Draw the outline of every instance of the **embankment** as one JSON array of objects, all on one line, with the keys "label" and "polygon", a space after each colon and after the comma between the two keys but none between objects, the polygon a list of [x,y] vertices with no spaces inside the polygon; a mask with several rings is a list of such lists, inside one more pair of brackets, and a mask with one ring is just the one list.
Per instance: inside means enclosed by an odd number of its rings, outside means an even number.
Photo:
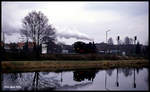
[{"label": "embankment", "polygon": [[38,71],[36,72],[45,71],[53,71],[66,70],[83,69],[105,69],[109,68],[124,67],[138,67],[136,68],[145,67],[149,67],[149,61],[145,59],[141,59],[137,60],[95,60],[97,61],[93,60],[90,60],[86,61],[82,60],[78,61],[72,60],[68,61],[64,60],[54,61],[56,60],[34,61],[3,61],[1,62],[2,68],[1,67],[3,73],[4,72],[33,72]]}]

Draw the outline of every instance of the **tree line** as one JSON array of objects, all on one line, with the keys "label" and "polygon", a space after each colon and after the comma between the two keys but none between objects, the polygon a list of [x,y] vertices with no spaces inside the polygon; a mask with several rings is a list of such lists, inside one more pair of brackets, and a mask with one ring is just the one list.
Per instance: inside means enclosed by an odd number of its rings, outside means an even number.
[{"label": "tree line", "polygon": [[[61,46],[60,44],[56,44],[56,30],[49,22],[48,18],[40,11],[33,11],[31,12],[30,12],[23,18],[22,23],[22,28],[20,29],[20,33],[23,38],[25,38],[25,43],[24,47],[22,51],[19,51],[22,53],[18,53],[22,56],[25,56],[32,55],[36,58],[39,58],[41,54],[42,46],[42,44],[46,44],[48,49],[49,47],[51,51],[50,52],[52,53],[57,50],[54,49],[60,48],[61,50]],[[130,45],[135,44],[135,43],[137,39],[136,36],[134,39],[127,36],[128,37],[125,37],[124,41],[120,40],[120,39],[119,35],[117,39],[118,45]],[[33,42],[34,46],[33,47],[33,52],[29,54],[29,48],[28,44],[30,41]],[[14,43],[11,43],[12,47],[11,49],[13,53],[17,52],[17,45]],[[112,38],[109,38],[108,41],[108,45],[114,45],[114,42]],[[139,51],[140,47],[140,43],[138,42],[137,41],[136,51]],[[2,48],[1,46],[1,51],[4,52],[4,47]],[[89,52],[91,50],[89,49],[88,49]],[[88,47],[90,48],[90,46]],[[95,46],[94,48],[96,48]],[[140,52],[136,52],[138,53]],[[56,47],[58,48],[55,48]]]},{"label": "tree line", "polygon": [[[123,39],[125,40],[121,40],[119,35],[116,40],[117,40],[117,44],[122,45],[127,45],[136,44],[136,40],[138,44],[139,43],[141,42],[137,41],[137,36],[136,36],[133,38],[131,38],[127,36]],[[111,36],[108,40],[108,44],[110,45],[114,45],[114,42],[112,37]],[[118,39],[118,37],[119,37],[119,38]]]}]

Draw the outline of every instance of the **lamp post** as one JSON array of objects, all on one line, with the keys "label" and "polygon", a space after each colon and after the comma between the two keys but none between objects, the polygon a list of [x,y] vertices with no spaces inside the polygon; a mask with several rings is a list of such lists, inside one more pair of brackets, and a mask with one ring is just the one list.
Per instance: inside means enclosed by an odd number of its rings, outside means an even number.
[{"label": "lamp post", "polygon": [[107,30],[106,33],[106,44],[107,42],[107,33],[111,30]]},{"label": "lamp post", "polygon": [[[107,33],[111,30],[107,30],[106,33],[106,44],[108,43],[107,40]],[[106,49],[107,49],[108,49],[107,45],[106,45]],[[107,50],[106,50],[105,55],[107,52]]]}]

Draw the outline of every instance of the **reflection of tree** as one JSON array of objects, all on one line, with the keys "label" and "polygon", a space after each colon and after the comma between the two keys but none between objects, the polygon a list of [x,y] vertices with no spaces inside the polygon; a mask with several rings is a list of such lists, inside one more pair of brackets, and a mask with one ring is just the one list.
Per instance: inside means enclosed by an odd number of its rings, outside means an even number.
[{"label": "reflection of tree", "polygon": [[138,75],[139,73],[139,68],[136,68],[136,71]]},{"label": "reflection of tree", "polygon": [[21,86],[21,89],[19,90],[26,91],[30,90],[36,91],[51,90],[54,88],[59,87],[60,85],[60,81],[58,79],[54,79],[58,76],[46,76],[42,73],[36,72],[32,72],[34,73],[15,73],[5,74],[5,76],[3,75],[5,78],[3,83],[5,84],[3,85],[8,85]]},{"label": "reflection of tree", "polygon": [[133,85],[133,88],[136,88],[135,77],[135,67],[133,73],[134,71],[133,81],[134,79],[133,83],[134,81]]},{"label": "reflection of tree", "polygon": [[113,71],[115,70],[113,69],[110,69],[106,70],[106,71],[109,76],[111,76]]},{"label": "reflection of tree", "polygon": [[18,78],[18,74],[17,73],[13,73],[9,76],[11,76],[12,81],[14,81]]},{"label": "reflection of tree", "polygon": [[118,78],[119,78],[118,73],[118,67],[117,70],[116,75],[117,73],[116,80],[116,86],[119,87],[119,83]]},{"label": "reflection of tree", "polygon": [[79,71],[80,70],[72,72],[74,73],[73,77],[75,81],[79,81],[80,82],[85,80],[86,79],[94,81],[92,80],[94,79],[96,74],[98,71],[97,70],[89,71],[81,71],[83,70]]},{"label": "reflection of tree", "polygon": [[5,74],[2,73],[1,78],[1,82],[3,85],[7,85],[8,87],[8,84],[13,86],[16,85],[20,85],[18,83],[20,82],[18,80],[22,77],[21,73],[7,73],[9,74],[5,73],[7,74],[3,73]]},{"label": "reflection of tree", "polygon": [[137,73],[138,75],[140,71],[144,69],[142,68],[136,68]]},{"label": "reflection of tree", "polygon": [[[49,78],[43,78],[45,77],[41,76],[39,72],[35,72],[34,74],[32,86],[33,86],[33,90],[37,91],[38,90],[52,90],[54,87],[59,86],[60,86],[59,81],[53,78],[56,78],[54,77],[49,77],[51,78],[47,77]],[[47,74],[48,74],[48,73],[47,72]]]},{"label": "reflection of tree", "polygon": [[22,75],[21,73],[11,73],[10,76],[11,80],[13,81],[17,80],[18,77],[20,77],[21,79]]},{"label": "reflection of tree", "polygon": [[36,72],[35,73],[33,80],[33,85],[32,83],[33,87],[33,89],[34,87],[36,91],[38,87],[39,74],[40,73]]},{"label": "reflection of tree", "polygon": [[128,68],[123,68],[122,71],[124,73],[125,77],[131,76],[132,74],[132,69]]},{"label": "reflection of tree", "polygon": [[110,90],[106,87],[107,85],[107,73],[106,72],[108,71],[105,71],[105,89],[108,90]]},{"label": "reflection of tree", "polygon": [[[10,84],[12,81],[12,84],[19,86],[21,86],[21,89],[19,90],[26,91],[47,91],[59,88],[67,87],[67,85],[61,86],[61,82],[63,82],[62,71],[61,74],[61,78],[59,81],[58,76],[53,76],[53,73],[51,77],[51,75],[47,75],[49,76],[46,75],[50,73],[43,73],[45,74],[38,72],[34,72],[32,73],[24,73],[6,74],[6,78],[5,78],[3,83],[5,82],[7,83],[5,84]],[[77,88],[79,87],[88,85],[90,83],[80,83],[82,84],[68,85],[68,87],[73,88]],[[6,81],[6,80],[8,76],[8,79],[10,80]]]}]

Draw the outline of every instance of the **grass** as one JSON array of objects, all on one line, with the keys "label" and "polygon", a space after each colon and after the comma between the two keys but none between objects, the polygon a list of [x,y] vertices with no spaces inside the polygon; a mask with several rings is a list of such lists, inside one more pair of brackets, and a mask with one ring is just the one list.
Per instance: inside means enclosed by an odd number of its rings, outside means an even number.
[{"label": "grass", "polygon": [[33,72],[38,71],[36,72],[45,71],[53,71],[66,70],[83,69],[103,69],[119,67],[148,67],[149,65],[149,61],[145,59],[141,59],[139,60],[100,60],[102,61],[98,60],[94,61],[93,60],[89,61],[74,61],[76,60],[64,61],[65,60],[57,61],[52,60],[50,61],[46,60],[40,61],[2,61],[2,72]]}]

